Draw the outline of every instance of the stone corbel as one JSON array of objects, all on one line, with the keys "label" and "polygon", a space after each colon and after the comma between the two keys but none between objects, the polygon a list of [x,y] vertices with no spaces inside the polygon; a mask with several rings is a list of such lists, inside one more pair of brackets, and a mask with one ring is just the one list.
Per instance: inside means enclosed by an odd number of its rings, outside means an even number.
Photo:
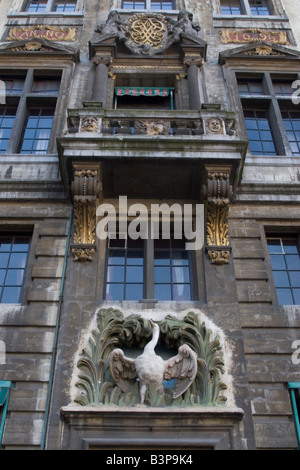
[{"label": "stone corbel", "polygon": [[228,232],[228,221],[229,205],[232,194],[232,188],[230,184],[230,168],[207,168],[207,180],[203,187],[203,195],[206,202],[206,251],[212,264],[220,265],[229,263],[231,250]]},{"label": "stone corbel", "polygon": [[74,257],[74,261],[81,261],[92,260],[96,250],[96,209],[102,198],[102,186],[101,179],[100,164],[73,164],[74,178],[71,187],[73,197],[74,213],[74,228],[73,243],[71,246],[71,250]]}]

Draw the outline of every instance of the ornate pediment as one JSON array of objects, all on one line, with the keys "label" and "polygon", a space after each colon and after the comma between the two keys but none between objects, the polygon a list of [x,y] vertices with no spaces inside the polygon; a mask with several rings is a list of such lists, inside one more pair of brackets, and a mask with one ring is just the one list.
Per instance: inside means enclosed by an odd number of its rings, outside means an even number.
[{"label": "ornate pediment", "polygon": [[276,57],[283,59],[291,59],[295,60],[300,59],[300,55],[299,51],[294,50],[284,46],[272,44],[267,42],[258,42],[234,48],[221,52],[219,56],[219,61],[222,65],[231,59],[237,59],[251,57],[255,57],[267,59]]},{"label": "ornate pediment", "polygon": [[129,16],[125,16],[116,11],[110,12],[106,23],[98,26],[96,30],[100,35],[96,42],[93,43],[94,46],[100,45],[111,44],[112,40],[123,44],[134,54],[146,56],[150,56],[164,52],[172,45],[180,42],[184,42],[205,48],[206,43],[198,37],[199,25],[193,21],[193,15],[185,10],[181,10],[176,19],[159,13],[141,13]]},{"label": "ornate pediment", "polygon": [[18,40],[7,43],[0,45],[0,55],[5,54],[23,53],[24,54],[54,54],[62,56],[72,56],[74,61],[79,61],[79,51],[77,51],[72,48],[55,44],[53,44],[53,41],[49,41],[45,39],[36,38],[29,40],[28,39],[22,40]]}]

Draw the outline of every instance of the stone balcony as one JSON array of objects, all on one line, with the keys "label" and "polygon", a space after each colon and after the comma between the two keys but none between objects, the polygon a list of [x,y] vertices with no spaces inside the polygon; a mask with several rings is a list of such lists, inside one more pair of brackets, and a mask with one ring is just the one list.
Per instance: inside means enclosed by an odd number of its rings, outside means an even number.
[{"label": "stone balcony", "polygon": [[237,132],[235,126],[235,114],[231,112],[222,111],[219,105],[202,105],[202,109],[198,111],[180,110],[148,110],[142,109],[124,110],[120,109],[112,110],[104,110],[96,105],[96,103],[85,103],[81,109],[71,109],[68,113],[68,130],[66,135],[73,134],[80,138],[89,136],[94,138],[98,136],[111,135],[125,135],[162,136],[166,137],[181,136],[206,136],[209,138],[237,138]]}]

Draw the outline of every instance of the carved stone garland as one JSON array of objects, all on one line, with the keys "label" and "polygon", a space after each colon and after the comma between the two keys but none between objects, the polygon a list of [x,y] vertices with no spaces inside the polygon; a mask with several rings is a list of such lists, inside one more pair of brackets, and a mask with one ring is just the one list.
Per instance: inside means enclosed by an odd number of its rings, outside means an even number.
[{"label": "carved stone garland", "polygon": [[214,264],[220,265],[229,263],[231,248],[229,245],[228,226],[228,218],[230,198],[232,194],[232,188],[229,181],[230,170],[221,170],[211,169],[213,170],[208,170],[207,183],[203,188],[203,193],[207,200],[206,209],[206,251],[210,260]]},{"label": "carved stone garland", "polygon": [[74,167],[74,179],[71,187],[73,196],[74,214],[74,228],[73,243],[71,249],[75,261],[91,261],[96,251],[95,241],[96,221],[96,211],[97,205],[102,193],[102,186],[100,180],[100,165],[91,165],[90,168]]},{"label": "carved stone garland", "polygon": [[[126,406],[133,406],[139,404],[139,386],[137,381],[131,385],[131,390],[126,393],[122,392],[119,387],[114,384],[109,369],[109,358],[111,353],[115,348],[124,347],[138,347],[143,348],[151,338],[152,330],[150,322],[139,315],[132,314],[125,318],[119,310],[110,308],[99,310],[97,316],[97,328],[92,331],[88,344],[82,351],[77,366],[79,370],[76,385],[79,391],[74,401],[82,406],[94,404]],[[160,327],[160,336],[166,347],[177,349],[183,344],[187,344],[197,355],[198,370],[196,379],[184,394],[178,398],[174,399],[170,390],[165,389],[163,394],[147,390],[145,405],[152,406],[183,406],[218,405],[227,399],[220,393],[228,387],[219,379],[224,371],[223,352],[218,336],[211,338],[211,332],[194,312],[189,312],[182,321],[168,314],[164,321],[157,322]]]}]

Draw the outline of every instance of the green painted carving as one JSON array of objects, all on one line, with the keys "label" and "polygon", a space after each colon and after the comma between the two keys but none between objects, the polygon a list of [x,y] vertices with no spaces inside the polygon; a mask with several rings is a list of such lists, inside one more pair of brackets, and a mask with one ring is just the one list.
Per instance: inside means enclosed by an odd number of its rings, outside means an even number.
[{"label": "green painted carving", "polygon": [[[138,315],[131,315],[125,318],[119,310],[110,308],[108,309],[100,309],[97,315],[97,328],[93,330],[87,346],[82,352],[77,364],[79,371],[77,385],[79,393],[74,402],[84,406],[93,404],[127,406],[132,406],[139,403],[139,385],[137,381],[131,381],[130,392],[124,393],[113,383],[108,364],[110,353],[116,348],[142,348],[150,341],[152,334],[152,327],[149,321]],[[227,399],[219,393],[227,387],[220,380],[221,375],[224,371],[223,352],[218,337],[211,341],[211,331],[202,323],[196,313],[190,311],[183,320],[179,320],[175,317],[167,316],[164,321],[158,322],[160,329],[160,341],[168,348],[178,349],[181,345],[186,344],[197,354],[198,370],[196,378],[188,390],[177,399],[173,399],[171,390],[166,388],[163,393],[158,393],[154,390],[148,389],[144,403],[149,406],[184,406],[217,405]]]}]

